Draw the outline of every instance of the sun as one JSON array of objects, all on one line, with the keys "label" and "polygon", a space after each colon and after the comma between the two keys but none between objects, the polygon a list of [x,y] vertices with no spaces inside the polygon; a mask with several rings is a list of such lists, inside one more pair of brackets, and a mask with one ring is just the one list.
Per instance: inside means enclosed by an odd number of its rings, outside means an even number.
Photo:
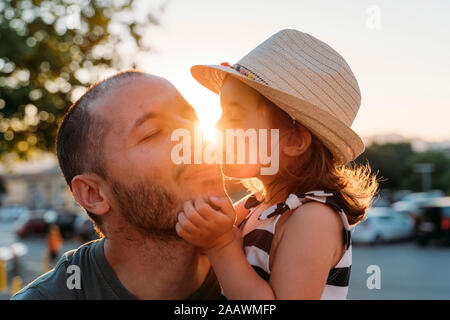
[{"label": "sun", "polygon": [[200,121],[200,128],[202,131],[203,135],[203,139],[209,142],[216,144],[216,133],[215,122],[213,123],[206,121]]},{"label": "sun", "polygon": [[203,135],[203,139],[209,142],[216,143],[217,133],[216,124],[221,116],[221,112],[220,108],[198,108],[196,110],[198,117],[200,121],[199,126],[202,131]]}]

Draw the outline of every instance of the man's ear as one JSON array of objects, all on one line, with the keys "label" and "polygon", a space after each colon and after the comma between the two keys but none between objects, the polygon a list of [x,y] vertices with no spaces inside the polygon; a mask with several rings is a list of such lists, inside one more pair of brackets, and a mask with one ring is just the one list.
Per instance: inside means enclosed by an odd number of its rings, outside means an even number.
[{"label": "man's ear", "polygon": [[102,179],[98,175],[90,173],[85,174],[81,174],[74,177],[71,182],[72,184],[72,191],[75,198],[78,203],[84,208],[90,212],[97,215],[102,215],[106,213],[110,210],[110,204],[102,187],[101,188],[101,183]]},{"label": "man's ear", "polygon": [[308,149],[311,144],[312,137],[310,132],[304,126],[300,125],[290,132],[286,137],[285,141],[282,145],[282,149],[284,154],[291,157],[295,157],[300,155],[304,153]]}]

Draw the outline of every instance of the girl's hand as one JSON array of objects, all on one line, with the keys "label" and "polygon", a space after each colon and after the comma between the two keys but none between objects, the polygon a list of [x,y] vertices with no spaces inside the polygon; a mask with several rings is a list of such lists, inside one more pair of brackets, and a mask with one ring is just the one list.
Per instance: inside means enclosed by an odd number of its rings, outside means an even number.
[{"label": "girl's hand", "polygon": [[231,201],[226,197],[215,197],[199,196],[193,201],[191,200],[184,203],[184,211],[179,213],[178,217],[178,221],[176,225],[176,231],[179,236],[188,242],[196,246],[206,250],[223,248],[235,239],[233,227],[236,217]]}]

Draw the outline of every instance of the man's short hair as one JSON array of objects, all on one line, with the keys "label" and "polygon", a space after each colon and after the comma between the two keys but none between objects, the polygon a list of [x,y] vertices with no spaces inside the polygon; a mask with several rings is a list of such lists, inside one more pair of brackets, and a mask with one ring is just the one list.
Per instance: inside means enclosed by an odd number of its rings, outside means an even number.
[{"label": "man's short hair", "polygon": [[[128,81],[146,74],[137,70],[128,70],[116,74],[91,86],[67,111],[58,129],[56,144],[56,150],[60,168],[69,187],[72,191],[72,179],[77,175],[84,173],[94,173],[104,178],[107,178],[106,164],[102,146],[104,138],[109,129],[110,125],[103,117],[93,112],[89,109],[98,99],[104,96],[119,85],[123,84]],[[100,233],[101,225],[100,219],[94,214],[86,210],[90,218],[95,222],[97,231]]]}]

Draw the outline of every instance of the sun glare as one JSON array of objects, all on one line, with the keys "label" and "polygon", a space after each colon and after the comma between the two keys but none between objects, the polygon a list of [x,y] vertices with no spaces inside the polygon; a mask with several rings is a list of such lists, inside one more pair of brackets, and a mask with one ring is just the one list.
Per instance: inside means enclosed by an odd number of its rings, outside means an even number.
[{"label": "sun glare", "polygon": [[200,118],[200,129],[202,130],[203,136],[204,139],[209,142],[216,143],[216,129],[215,125],[217,121],[216,119],[212,120],[212,119],[208,117],[208,119],[204,119]]},{"label": "sun glare", "polygon": [[216,124],[220,118],[221,114],[221,108],[196,107],[196,112],[200,121],[200,129],[202,130],[204,139],[209,142],[216,143]]}]

